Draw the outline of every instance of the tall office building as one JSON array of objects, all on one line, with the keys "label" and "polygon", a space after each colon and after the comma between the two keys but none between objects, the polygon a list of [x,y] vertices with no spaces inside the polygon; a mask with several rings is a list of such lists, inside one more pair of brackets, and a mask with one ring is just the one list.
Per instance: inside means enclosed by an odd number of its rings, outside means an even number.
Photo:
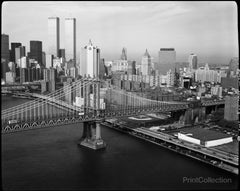
[{"label": "tall office building", "polygon": [[132,60],[131,62],[130,60],[126,62],[128,62],[127,74],[134,75],[136,74],[136,61]]},{"label": "tall office building", "polygon": [[229,74],[231,74],[236,75],[237,73],[238,68],[239,70],[239,58],[237,57],[233,57],[235,58],[232,58],[229,64]]},{"label": "tall office building", "polygon": [[127,60],[127,49],[125,48],[122,49],[121,60]]},{"label": "tall office building", "polygon": [[46,53],[44,52],[42,52],[42,64],[43,68],[46,67]]},{"label": "tall office building", "polygon": [[8,72],[8,68],[9,56],[9,36],[5,34],[2,34],[1,39],[1,78],[5,80],[6,78],[6,72]]},{"label": "tall office building", "polygon": [[59,49],[59,58],[65,58],[65,49]]},{"label": "tall office building", "polygon": [[59,18],[57,17],[49,17],[48,20],[48,54],[55,55],[53,56],[58,57],[60,44],[60,27]]},{"label": "tall office building", "polygon": [[27,69],[25,68],[20,68],[20,83],[26,82],[27,80]]},{"label": "tall office building", "polygon": [[5,60],[9,61],[9,35],[3,34],[2,33],[1,40],[1,59],[5,59]]},{"label": "tall office building", "polygon": [[190,70],[194,69],[195,71],[198,67],[197,60],[197,55],[192,53],[192,54],[189,55],[188,61]]},{"label": "tall office building", "polygon": [[235,95],[231,95],[233,96],[226,96],[225,99],[224,117],[225,120],[232,121],[236,121],[238,120],[238,116],[239,100],[239,96]]},{"label": "tall office building", "polygon": [[76,78],[78,73],[77,68],[75,67],[71,67],[69,71],[69,75],[74,78]]},{"label": "tall office building", "polygon": [[44,68],[43,71],[43,80],[47,82],[51,81],[50,80],[50,69],[48,68]]},{"label": "tall office building", "polygon": [[148,52],[146,48],[146,51],[142,58],[141,67],[141,71],[142,75],[151,75],[151,57]]},{"label": "tall office building", "polygon": [[29,57],[30,59],[34,59],[41,65],[39,66],[43,66],[42,57],[42,42],[40,41],[30,41],[30,50]]},{"label": "tall office building", "polygon": [[113,60],[112,63],[111,70],[114,72],[122,72],[127,73],[128,65],[128,61],[126,60]]},{"label": "tall office building", "polygon": [[99,78],[102,79],[103,79],[103,78],[105,75],[105,62],[104,58],[102,58],[100,59],[99,72]]},{"label": "tall office building", "polygon": [[52,55],[46,55],[46,63],[45,67],[48,68],[52,68],[53,66],[53,62],[54,56]]},{"label": "tall office building", "polygon": [[74,64],[75,67],[76,65],[76,19],[74,18],[66,18],[65,21],[65,55],[66,61],[68,61],[72,60]]},{"label": "tall office building", "polygon": [[22,57],[19,59],[18,60],[17,64],[19,67],[20,68],[28,68],[29,66],[29,59],[25,56],[23,57]]},{"label": "tall office building", "polygon": [[17,42],[13,42],[15,43],[11,43],[10,59],[11,62],[15,62],[16,61],[15,56],[15,48],[22,46],[22,44]]},{"label": "tall office building", "polygon": [[22,46],[15,48],[15,63],[17,63],[17,66],[20,67],[20,65],[19,60],[24,57],[26,56],[25,47],[26,46]]},{"label": "tall office building", "polygon": [[165,74],[171,69],[173,71],[175,71],[176,56],[176,52],[174,48],[161,48],[159,52],[159,60],[158,64],[155,65],[155,70],[157,70],[158,74]]},{"label": "tall office building", "polygon": [[195,81],[202,82],[202,83],[206,81],[209,82],[215,82],[215,83],[219,82],[218,79],[218,72],[214,70],[211,70],[208,65],[206,62],[205,67],[199,67],[195,72]]},{"label": "tall office building", "polygon": [[91,76],[89,77],[97,76],[95,77],[99,76],[99,72],[100,58],[100,49],[95,46],[93,46],[91,40],[89,40],[89,44],[83,48],[82,47],[82,51],[80,63],[80,75],[84,76],[86,73],[86,76]]},{"label": "tall office building", "polygon": [[50,74],[49,78],[50,76],[49,87],[49,92],[52,92],[56,90],[55,85],[56,87],[56,82],[57,70],[53,68],[50,68]]}]

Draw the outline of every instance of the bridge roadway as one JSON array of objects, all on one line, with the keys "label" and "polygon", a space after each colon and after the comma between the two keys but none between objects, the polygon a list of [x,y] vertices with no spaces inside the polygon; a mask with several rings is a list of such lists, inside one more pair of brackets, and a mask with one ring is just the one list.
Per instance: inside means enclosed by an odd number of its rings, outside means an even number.
[{"label": "bridge roadway", "polygon": [[[112,108],[107,106],[107,109],[101,109],[98,113],[92,108],[85,108],[77,107],[60,100],[51,97],[51,98],[46,95],[44,95],[33,93],[20,93],[21,95],[26,96],[39,98],[45,100],[49,104],[53,104],[61,109],[63,109],[72,112],[72,114],[68,114],[64,115],[52,116],[53,121],[48,117],[45,119],[40,118],[37,124],[42,126],[41,120],[45,121],[48,127],[49,123],[52,126],[60,124],[56,121],[62,120],[61,124],[68,123],[77,123],[87,121],[93,121],[106,119],[116,117],[130,116],[150,113],[159,112],[168,112],[188,109],[190,103],[178,103],[162,104],[158,105],[158,104],[146,106],[137,106],[139,107],[132,106],[128,106],[130,105],[124,106],[118,105]],[[15,132],[15,129],[18,130],[18,126],[8,124],[8,121],[2,119],[2,133],[9,132]],[[32,128],[35,128],[36,120],[35,117],[33,121],[29,120],[25,123],[23,120],[19,121],[20,129],[24,129],[26,125]],[[79,112],[84,113],[83,115],[79,116]]]},{"label": "bridge roadway", "polygon": [[41,81],[34,81],[36,82],[31,82],[21,83],[23,84],[17,83],[6,84],[0,85],[3,87],[1,88],[6,87],[17,87],[21,86],[19,87],[24,86],[28,86],[37,85],[41,85]]},{"label": "bridge roadway", "polygon": [[204,106],[208,106],[221,105],[225,104],[225,100],[223,99],[219,100],[201,100],[201,105]]},{"label": "bridge roadway", "polygon": [[[52,103],[62,109],[64,108],[73,113],[66,112],[66,114],[60,115],[55,115],[45,116],[45,118],[33,116],[32,120],[27,116],[20,120],[17,119],[18,123],[9,124],[10,116],[5,120],[2,115],[2,133],[9,133],[17,131],[30,129],[39,128],[39,126],[43,127],[59,125],[64,124],[85,122],[86,121],[100,121],[108,118],[128,116],[144,114],[151,112],[168,111],[184,110],[188,108],[188,104],[165,104],[167,103],[162,104],[160,103],[155,105],[139,106],[138,107],[132,106],[124,106],[106,107],[106,109],[100,110],[98,112],[92,108],[82,108],[71,105],[63,101],[52,98],[45,95],[38,94],[32,93],[20,93],[29,97],[34,97],[42,99],[46,101],[45,103],[52,104]],[[78,111],[79,112],[85,112],[79,115]],[[25,118],[28,121],[24,121]],[[41,106],[41,102],[40,103]]]}]

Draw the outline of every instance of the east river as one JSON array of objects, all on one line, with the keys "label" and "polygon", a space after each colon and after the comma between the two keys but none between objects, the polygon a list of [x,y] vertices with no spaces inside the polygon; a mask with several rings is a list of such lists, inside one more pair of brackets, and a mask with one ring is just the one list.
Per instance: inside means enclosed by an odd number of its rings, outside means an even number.
[{"label": "east river", "polygon": [[[238,176],[179,154],[161,147],[106,127],[102,127],[102,136],[107,144],[107,149],[100,151],[95,151],[77,145],[82,133],[82,128],[81,124],[73,124],[62,126],[32,130],[2,135],[2,186],[4,190],[70,190],[93,189],[151,189],[164,190],[168,189],[175,190],[182,189],[187,190],[198,189],[221,189],[225,190],[238,188]],[[25,102],[30,100],[2,96],[2,110]]]}]

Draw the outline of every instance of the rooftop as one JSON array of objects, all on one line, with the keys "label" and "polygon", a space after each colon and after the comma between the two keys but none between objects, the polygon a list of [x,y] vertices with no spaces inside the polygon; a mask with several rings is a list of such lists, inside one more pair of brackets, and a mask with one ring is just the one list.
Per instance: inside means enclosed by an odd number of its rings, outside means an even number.
[{"label": "rooftop", "polygon": [[184,129],[184,132],[179,132],[181,133],[185,133],[183,134],[187,133],[187,134],[189,133],[193,135],[191,137],[198,139],[202,141],[208,141],[220,139],[231,137],[230,135],[214,131],[201,128],[197,127],[196,128],[188,129]]},{"label": "rooftop", "polygon": [[146,50],[146,51],[144,55],[146,57],[150,58],[150,56],[147,49]]},{"label": "rooftop", "polygon": [[160,48],[160,51],[174,51],[176,49],[172,48]]}]

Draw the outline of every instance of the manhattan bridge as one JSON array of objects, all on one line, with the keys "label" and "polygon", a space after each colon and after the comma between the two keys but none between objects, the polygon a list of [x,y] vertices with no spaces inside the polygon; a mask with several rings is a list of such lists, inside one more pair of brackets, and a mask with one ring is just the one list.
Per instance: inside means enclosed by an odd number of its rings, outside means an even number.
[{"label": "manhattan bridge", "polygon": [[141,97],[131,92],[128,92],[112,85],[106,81],[102,81],[97,78],[89,78],[85,77],[74,82],[66,83],[64,87],[46,95],[38,94],[32,94],[35,99],[8,109],[2,110],[1,121],[2,119],[2,134],[33,129],[57,126],[74,123],[83,123],[83,133],[80,144],[95,149],[105,147],[105,143],[101,137],[101,130],[100,123],[106,119],[115,118],[158,112],[167,112],[186,111],[192,108],[188,102],[164,101],[157,101]]}]

